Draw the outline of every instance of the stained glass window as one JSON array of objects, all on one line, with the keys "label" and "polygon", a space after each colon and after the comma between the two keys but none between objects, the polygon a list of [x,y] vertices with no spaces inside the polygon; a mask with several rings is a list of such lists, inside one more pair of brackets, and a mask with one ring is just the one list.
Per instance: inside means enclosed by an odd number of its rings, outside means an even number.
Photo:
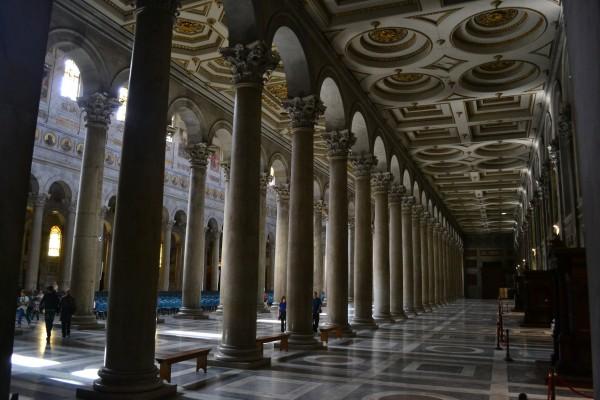
[{"label": "stained glass window", "polygon": [[51,227],[50,231],[48,249],[48,257],[59,257],[61,249],[62,233],[60,227],[55,225]]}]

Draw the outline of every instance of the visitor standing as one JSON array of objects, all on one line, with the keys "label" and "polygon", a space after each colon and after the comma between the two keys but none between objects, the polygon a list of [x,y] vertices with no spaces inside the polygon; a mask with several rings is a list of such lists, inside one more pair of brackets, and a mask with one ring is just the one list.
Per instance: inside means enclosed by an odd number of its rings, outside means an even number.
[{"label": "visitor standing", "polygon": [[279,305],[279,312],[278,319],[280,319],[281,323],[281,332],[285,332],[286,328],[286,311],[287,305],[285,296],[282,296]]},{"label": "visitor standing", "polygon": [[18,297],[17,304],[17,321],[18,327],[21,327],[22,319],[24,315],[26,319],[29,326],[31,321],[29,315],[27,311],[29,306],[30,300],[26,294],[24,290],[21,290],[20,296]]},{"label": "visitor standing", "polygon": [[62,338],[70,337],[71,320],[76,308],[75,300],[71,293],[69,289],[67,289],[63,297],[61,298],[59,306],[60,310],[60,315],[62,334]]},{"label": "visitor standing", "polygon": [[47,334],[46,343],[49,344],[54,320],[56,313],[59,308],[60,300],[53,286],[48,286],[47,291],[44,295],[40,303],[40,308],[44,313],[46,329]]},{"label": "visitor standing", "polygon": [[320,316],[322,305],[322,301],[320,297],[317,292],[314,292],[314,297],[312,301],[312,307],[313,327],[313,331],[316,333],[318,329]]}]

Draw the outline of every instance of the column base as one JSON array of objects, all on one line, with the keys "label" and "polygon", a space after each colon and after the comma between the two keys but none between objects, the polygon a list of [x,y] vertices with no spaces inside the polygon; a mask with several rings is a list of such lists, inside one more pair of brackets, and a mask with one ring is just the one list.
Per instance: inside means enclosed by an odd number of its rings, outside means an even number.
[{"label": "column base", "polygon": [[87,315],[73,315],[71,324],[72,328],[80,330],[101,330],[105,329],[105,325],[98,322],[94,314],[89,314]]},{"label": "column base", "polygon": [[76,392],[76,397],[82,399],[123,400],[135,398],[135,399],[148,400],[174,398],[177,394],[177,385],[166,384],[159,378],[157,369],[155,367],[147,371],[131,373],[127,372],[113,371],[107,368],[101,368],[98,374],[102,377],[94,382],[93,388],[79,388]]},{"label": "column base", "polygon": [[278,302],[274,302],[271,306],[271,308],[270,306],[271,311],[278,311],[279,307],[279,303]]},{"label": "column base", "polygon": [[411,307],[409,308],[405,308],[404,311],[407,318],[409,318],[417,316],[417,313],[415,309]]},{"label": "column base", "polygon": [[398,322],[407,319],[408,317],[404,311],[400,311],[398,312],[391,312],[391,317],[395,320],[393,321]]},{"label": "column base", "polygon": [[216,315],[223,315],[223,305],[221,304],[219,304],[215,312]]},{"label": "column base", "polygon": [[415,306],[415,314],[421,314],[425,312],[425,310],[423,306],[424,305],[419,305]]},{"label": "column base", "polygon": [[179,312],[175,315],[174,316],[175,319],[180,319],[201,320],[207,319],[209,318],[207,314],[202,310],[201,309],[185,308],[181,308]]},{"label": "column base", "polygon": [[351,326],[355,329],[378,329],[378,325],[376,324],[374,319],[370,318],[354,318],[351,322]]},{"label": "column base", "polygon": [[381,313],[377,314],[374,314],[373,317],[376,323],[393,323],[394,321],[392,318],[390,313]]},{"label": "column base", "polygon": [[323,347],[322,343],[315,338],[312,332],[309,334],[304,334],[288,332],[290,336],[288,340],[289,347],[292,349],[305,350],[313,350],[322,349]]},{"label": "column base", "polygon": [[262,351],[255,346],[250,348],[233,346],[224,344],[220,344],[217,349],[214,360],[208,360],[209,365],[241,369],[255,369],[267,366],[270,366],[271,360],[262,356]]},{"label": "column base", "polygon": [[263,303],[259,304],[257,304],[257,314],[270,314],[271,312],[271,310],[268,306]]}]

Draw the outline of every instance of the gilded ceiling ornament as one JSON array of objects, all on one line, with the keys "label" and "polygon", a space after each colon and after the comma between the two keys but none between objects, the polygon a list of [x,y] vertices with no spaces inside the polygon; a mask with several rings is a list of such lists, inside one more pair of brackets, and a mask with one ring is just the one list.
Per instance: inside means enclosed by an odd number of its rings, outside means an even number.
[{"label": "gilded ceiling ornament", "polygon": [[501,26],[506,24],[512,21],[518,14],[518,10],[511,8],[505,8],[503,9],[498,9],[475,16],[475,22],[478,24],[487,28],[493,28]]},{"label": "gilded ceiling ornament", "polygon": [[391,78],[395,81],[405,83],[410,83],[415,82],[423,78],[424,75],[419,73],[397,73],[391,76]]},{"label": "gilded ceiling ornament", "polygon": [[314,95],[303,97],[297,97],[283,101],[283,107],[287,110],[292,122],[292,128],[313,128],[317,120],[325,111],[325,107],[319,97]]},{"label": "gilded ceiling ornament", "polygon": [[105,93],[96,92],[88,96],[78,98],[77,102],[80,108],[82,108],[85,112],[85,116],[86,126],[89,126],[90,124],[108,126],[110,123],[110,116],[120,105],[119,101],[116,98],[112,97]]},{"label": "gilded ceiling ornament", "polygon": [[198,34],[204,31],[205,25],[199,22],[187,19],[181,18],[177,18],[173,29],[177,33],[187,35],[193,35]]},{"label": "gilded ceiling ornament", "polygon": [[496,61],[490,62],[480,65],[479,68],[485,71],[492,72],[497,72],[505,70],[515,65],[516,61],[512,60],[498,60]]},{"label": "gilded ceiling ornament", "polygon": [[379,28],[369,32],[369,38],[375,42],[383,44],[387,44],[396,43],[400,41],[406,37],[408,33],[408,30],[404,28]]},{"label": "gilded ceiling ornament", "polygon": [[269,47],[263,41],[257,41],[244,45],[239,43],[233,46],[221,48],[220,51],[223,56],[231,65],[234,83],[263,83],[265,74],[275,69],[280,60],[278,56],[274,55]]},{"label": "gilded ceiling ornament", "polygon": [[359,155],[352,157],[351,162],[353,166],[353,172],[356,177],[369,177],[373,168],[377,163],[377,158],[374,156],[369,154],[367,155]]},{"label": "gilded ceiling ornament", "polygon": [[288,93],[287,84],[284,82],[280,83],[274,84],[267,86],[267,90],[276,97],[280,100],[283,101],[287,99],[288,97]]}]

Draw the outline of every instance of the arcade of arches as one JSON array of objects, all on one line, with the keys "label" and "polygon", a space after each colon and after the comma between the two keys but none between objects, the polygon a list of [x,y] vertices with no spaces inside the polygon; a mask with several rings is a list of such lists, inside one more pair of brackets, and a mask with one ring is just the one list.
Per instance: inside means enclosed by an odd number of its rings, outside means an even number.
[{"label": "arcade of arches", "polygon": [[[44,0],[33,8],[18,0],[0,3],[0,162],[0,253],[4,266],[0,283],[0,398],[20,391],[22,398],[152,399],[179,396],[183,398],[499,399],[546,396],[544,377],[551,366],[561,378],[560,398],[600,397],[600,271],[600,251],[589,242],[600,234],[598,167],[600,115],[599,27],[600,5],[591,0],[501,0],[292,0],[270,1],[248,0]],[[47,344],[42,322],[15,320],[15,299],[22,288],[33,303],[37,292],[51,286],[74,295],[73,339],[55,332]],[[210,346],[207,375],[195,372],[191,361],[174,365],[172,384],[160,378],[155,356],[191,350]],[[503,361],[504,351],[494,350],[497,308],[506,309],[503,322],[512,332],[514,364]],[[279,334],[284,295],[289,353],[257,345],[257,338]],[[325,346],[313,330],[313,292],[322,300],[321,329],[332,328],[340,335]],[[575,382],[579,394],[567,391],[565,381]]]}]

